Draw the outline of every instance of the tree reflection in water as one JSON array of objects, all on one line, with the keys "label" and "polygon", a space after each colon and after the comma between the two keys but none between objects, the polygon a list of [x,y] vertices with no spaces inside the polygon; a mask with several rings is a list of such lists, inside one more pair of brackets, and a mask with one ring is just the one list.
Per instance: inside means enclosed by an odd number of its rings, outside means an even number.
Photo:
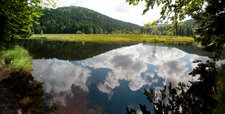
[{"label": "tree reflection in water", "polygon": [[[206,63],[204,63],[200,61],[194,61],[194,63],[198,63],[198,66],[195,68],[193,70],[190,74],[194,77],[199,76],[199,80],[194,82],[192,80],[191,85],[186,85],[182,83],[179,83],[177,87],[172,87],[171,83],[159,91],[151,89],[149,90],[144,89],[144,95],[147,97],[148,101],[154,105],[154,110],[156,114],[166,113],[173,113],[177,114],[182,113],[186,113],[211,114],[216,108],[218,99],[217,98],[216,83],[216,79],[217,71],[220,69],[218,65],[214,64],[216,63],[211,61],[206,61]],[[143,105],[139,105],[141,111],[145,114],[150,114],[151,112]],[[132,114],[136,113],[136,111],[132,109],[126,108],[128,114]]]},{"label": "tree reflection in water", "polygon": [[21,113],[25,114],[34,113],[48,113],[52,112],[56,109],[56,105],[54,103],[53,105],[49,107],[44,101],[43,95],[44,96],[43,84],[33,79],[35,78],[28,72],[22,71],[15,71],[10,73],[10,77],[7,78],[0,81],[0,89],[1,93],[0,100],[0,112],[5,113]]}]

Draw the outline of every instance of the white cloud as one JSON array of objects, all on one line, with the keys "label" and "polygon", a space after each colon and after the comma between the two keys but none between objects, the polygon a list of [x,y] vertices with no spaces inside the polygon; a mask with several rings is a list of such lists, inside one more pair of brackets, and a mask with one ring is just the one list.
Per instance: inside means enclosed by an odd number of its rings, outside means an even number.
[{"label": "white cloud", "polygon": [[170,60],[172,61],[165,62],[159,66],[158,73],[157,71],[158,76],[159,76],[165,79],[164,85],[169,85],[169,83],[172,83],[173,87],[176,86],[177,86],[178,83],[182,81],[184,83],[188,84],[189,82],[192,78],[191,76],[188,76],[188,67],[185,67],[186,63],[184,61],[176,60]]},{"label": "white cloud", "polygon": [[59,93],[62,92],[69,92],[71,91],[71,87],[73,84],[77,86],[81,89],[85,91],[88,91],[88,88],[86,84],[87,82],[88,77],[90,77],[90,70],[83,68],[79,66],[74,65],[68,61],[64,61],[56,59],[48,59],[46,60],[42,59],[38,59],[33,61],[33,70],[32,74],[35,76],[42,76],[38,78],[40,80],[38,81],[47,82],[45,83],[46,87],[46,91],[49,92]]},{"label": "white cloud", "polygon": [[96,11],[113,18],[120,20],[137,24],[142,25],[144,23],[158,19],[160,16],[159,11],[160,13],[161,7],[156,7],[155,9],[148,12],[144,15],[142,15],[142,13],[145,7],[145,3],[141,3],[137,6],[130,5],[124,1],[127,1],[125,0],[57,0],[57,7],[68,6],[79,6],[88,8]]},{"label": "white cloud", "polygon": [[32,73],[35,77],[37,79],[42,82],[44,82],[45,91],[50,94],[54,94],[55,98],[53,98],[57,101],[63,103],[61,104],[65,104],[64,97],[65,96],[73,96],[71,87],[74,85],[78,87],[82,90],[88,92],[89,90],[87,86],[87,81],[90,76],[90,70],[83,68],[79,66],[74,65],[68,61],[64,61],[56,59],[46,59],[48,60],[42,59],[38,59],[33,61],[33,69]]},{"label": "white cloud", "polygon": [[[155,74],[160,77],[161,77],[165,80],[164,84],[171,82],[176,85],[180,82],[189,83],[187,82],[193,78],[188,76],[188,72],[189,68],[188,69],[187,63],[180,59],[184,57],[187,53],[175,48],[169,49],[166,47],[157,47],[156,52],[154,56],[152,54],[154,47],[149,45],[145,46],[139,44],[133,46],[125,47],[117,49],[83,61],[82,65],[92,67],[97,69],[100,68],[107,68],[111,70],[107,75],[104,82],[98,85],[99,91],[109,94],[109,96],[113,96],[113,89],[120,86],[120,80],[125,80],[129,82],[128,86],[129,86],[130,90],[135,91],[139,90],[141,88],[145,85],[151,85],[152,83],[156,83],[159,81],[156,78]],[[147,66],[149,64],[159,68],[157,69],[153,69],[149,73]],[[154,80],[146,79],[150,78]]]},{"label": "white cloud", "polygon": [[55,0],[56,4],[56,7],[59,7],[68,6],[74,2],[75,1],[77,0]]},{"label": "white cloud", "polygon": [[[212,60],[208,57],[204,56],[193,55],[190,59],[190,62],[197,61],[195,60],[200,60],[204,63],[207,61]],[[216,61],[216,63],[218,66],[222,66],[220,65],[225,64],[225,60],[220,60]],[[192,63],[192,69],[196,68],[198,65],[198,63]]]},{"label": "white cloud", "polygon": [[[197,77],[188,76],[188,74],[191,69],[196,67],[195,63],[191,63],[193,60],[200,59],[205,61],[210,58],[194,55],[188,55],[184,52],[176,48],[169,49],[169,48],[161,46],[156,46],[138,44],[127,47],[119,48],[91,58],[81,61],[79,66],[73,64],[68,61],[64,61],[55,59],[51,59],[47,60],[42,59],[34,60],[33,63],[34,67],[34,71],[32,72],[34,76],[43,76],[36,78],[40,81],[45,82],[46,92],[55,94],[55,99],[59,101],[64,102],[64,96],[72,95],[71,85],[77,86],[84,91],[88,92],[88,88],[87,83],[90,76],[91,71],[86,68],[91,67],[95,69],[103,68],[110,69],[105,78],[101,83],[96,84],[99,91],[108,94],[110,99],[113,95],[113,90],[120,86],[120,81],[123,80],[128,82],[128,86],[131,91],[136,91],[140,89],[146,85],[150,86],[152,84],[157,83],[161,83],[160,78],[164,79],[164,85],[167,85],[171,82],[174,86],[181,82],[188,84],[190,80],[197,80]],[[220,61],[219,64],[225,61]],[[62,93],[67,93],[63,96]]]}]

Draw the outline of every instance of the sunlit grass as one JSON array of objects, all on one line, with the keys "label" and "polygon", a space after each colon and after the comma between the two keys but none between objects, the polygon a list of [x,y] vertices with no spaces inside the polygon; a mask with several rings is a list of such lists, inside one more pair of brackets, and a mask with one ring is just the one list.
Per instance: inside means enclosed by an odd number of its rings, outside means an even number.
[{"label": "sunlit grass", "polygon": [[1,47],[0,52],[0,62],[6,64],[10,65],[8,66],[10,67],[18,69],[26,70],[27,71],[31,71],[32,67],[31,68],[32,62],[32,57],[30,56],[28,51],[21,47],[17,45],[12,45],[11,43],[9,47],[9,44],[7,47],[9,48],[5,48]]},{"label": "sunlit grass", "polygon": [[194,40],[192,37],[174,36],[162,36],[144,35],[131,35],[113,34],[42,34],[44,35],[38,34],[36,34],[31,37],[31,38],[36,39],[40,39],[57,40],[68,41],[81,42],[85,41],[86,42],[94,42],[117,43],[141,43],[139,42],[148,43],[159,43],[176,42],[194,42]]}]

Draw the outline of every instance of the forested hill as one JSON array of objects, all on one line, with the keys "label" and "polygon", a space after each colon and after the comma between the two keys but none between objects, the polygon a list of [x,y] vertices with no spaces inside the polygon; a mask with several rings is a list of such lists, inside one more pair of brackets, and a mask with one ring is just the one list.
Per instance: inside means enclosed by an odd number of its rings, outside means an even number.
[{"label": "forested hill", "polygon": [[46,9],[43,11],[44,15],[40,17],[39,21],[40,25],[34,25],[33,29],[34,33],[38,34],[39,33],[74,33],[81,34],[79,33],[92,34],[100,34],[105,33],[103,34],[119,33],[123,33],[127,34],[131,33],[135,34],[136,33],[140,33],[140,30],[144,28],[137,25],[130,23],[117,20],[104,15],[94,11],[86,8],[80,7],[70,6],[72,7],[63,7],[55,9]]}]

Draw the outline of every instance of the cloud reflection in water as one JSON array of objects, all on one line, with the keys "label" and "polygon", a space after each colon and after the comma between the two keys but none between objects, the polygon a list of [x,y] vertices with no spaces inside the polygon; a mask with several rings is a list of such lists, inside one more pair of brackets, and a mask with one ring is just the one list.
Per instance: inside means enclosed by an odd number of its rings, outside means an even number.
[{"label": "cloud reflection in water", "polygon": [[[139,90],[141,88],[145,85],[151,85],[152,83],[156,83],[159,81],[156,79],[153,80],[153,77],[157,77],[155,75],[164,79],[164,84],[171,82],[174,86],[180,82],[188,83],[193,78],[190,76],[188,76],[188,69],[192,69],[187,66],[188,61],[180,60],[185,57],[187,53],[175,48],[169,49],[166,47],[154,47],[149,45],[145,46],[140,44],[132,46],[125,47],[111,51],[89,59],[85,60],[82,64],[84,66],[92,67],[96,69],[101,68],[107,68],[112,70],[107,74],[104,82],[97,85],[100,92],[109,94],[111,97],[113,94],[113,89],[120,86],[119,80],[125,80],[129,82],[129,86],[130,90],[135,91]],[[147,65],[153,65],[152,71],[150,73]],[[150,52],[156,51],[153,56]]]},{"label": "cloud reflection in water", "polygon": [[[51,93],[65,93],[68,95],[72,95],[72,90],[71,88],[73,84],[78,87],[82,90],[88,92],[89,90],[87,84],[88,80],[91,75],[91,69],[98,69],[102,68],[106,69],[110,69],[105,77],[100,82],[96,83],[96,85],[99,91],[108,94],[111,98],[113,95],[113,90],[121,85],[120,82],[122,80],[128,81],[128,85],[131,91],[136,91],[140,89],[146,85],[150,86],[154,83],[161,83],[158,78],[162,78],[164,81],[164,85],[172,82],[172,85],[176,85],[180,82],[187,84],[189,83],[189,80],[197,80],[188,75],[189,71],[196,66],[191,62],[195,59],[203,58],[208,59],[207,57],[203,57],[189,54],[176,48],[170,48],[162,46],[155,46],[149,45],[143,46],[142,44],[132,45],[134,46],[125,47],[113,50],[85,60],[79,62],[79,64],[72,64],[77,63],[76,61],[72,62],[55,59],[47,59],[49,60],[39,59],[33,61],[34,69],[33,74],[37,76],[41,75],[43,77],[38,77],[38,80],[45,82],[46,92]],[[190,57],[186,57],[188,54]]]},{"label": "cloud reflection in water", "polygon": [[87,69],[80,66],[77,66],[73,64],[68,61],[66,61],[55,59],[46,59],[48,60],[42,59],[38,59],[33,61],[33,71],[32,73],[39,81],[44,82],[45,85],[44,85],[47,93],[51,93],[59,97],[55,97],[56,101],[59,101],[65,103],[64,98],[64,97],[69,95],[72,96],[72,85],[78,86],[81,90],[88,92],[89,90],[87,86],[87,81],[90,76],[91,71]]}]

